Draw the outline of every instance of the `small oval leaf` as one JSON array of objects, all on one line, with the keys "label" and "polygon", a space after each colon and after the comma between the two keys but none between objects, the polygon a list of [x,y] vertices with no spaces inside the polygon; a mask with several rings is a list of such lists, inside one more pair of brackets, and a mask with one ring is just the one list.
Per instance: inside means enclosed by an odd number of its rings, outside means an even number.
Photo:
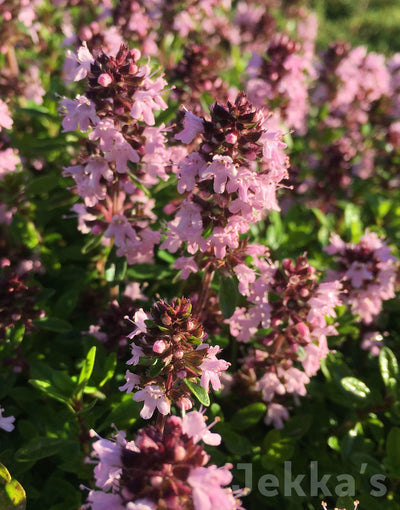
[{"label": "small oval leaf", "polygon": [[202,387],[199,383],[193,382],[187,379],[183,379],[188,387],[193,394],[198,400],[200,403],[207,407],[210,405],[210,399],[208,394],[205,388]]},{"label": "small oval leaf", "polygon": [[356,397],[360,399],[364,399],[368,397],[370,393],[370,390],[366,384],[360,380],[354,377],[345,377],[341,380],[341,384],[344,390],[350,393]]}]

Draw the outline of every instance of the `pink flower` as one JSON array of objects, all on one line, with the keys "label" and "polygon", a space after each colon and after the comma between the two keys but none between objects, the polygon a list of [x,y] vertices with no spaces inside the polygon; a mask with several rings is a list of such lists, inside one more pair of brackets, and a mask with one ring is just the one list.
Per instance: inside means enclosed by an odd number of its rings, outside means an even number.
[{"label": "pink flower", "polygon": [[82,132],[87,132],[89,128],[95,125],[100,121],[96,114],[95,104],[84,95],[78,95],[75,100],[72,100],[64,97],[60,102],[60,113],[65,116],[62,122],[63,132],[74,131],[78,129]]},{"label": "pink flower", "polygon": [[238,506],[231,489],[226,489],[222,487],[228,485],[232,479],[232,475],[229,470],[229,466],[218,468],[213,465],[206,467],[198,467],[192,470],[187,480],[193,491],[193,499],[195,510],[235,510]]},{"label": "pink flower", "polygon": [[0,132],[3,127],[7,129],[11,129],[13,122],[13,121],[10,115],[8,107],[6,103],[0,99]]},{"label": "pink flower", "polygon": [[194,259],[194,257],[180,257],[174,262],[173,266],[175,269],[182,270],[181,273],[181,279],[185,279],[184,280],[188,278],[191,272],[193,273],[197,273],[199,269]]},{"label": "pink flower", "polygon": [[140,377],[136,374],[132,373],[128,369],[125,374],[125,377],[126,383],[118,388],[121,392],[125,391],[128,393],[132,393],[135,387],[140,385]]},{"label": "pink flower", "polygon": [[206,444],[210,445],[217,446],[221,443],[221,436],[216,433],[211,433],[209,429],[212,425],[206,427],[206,421],[204,417],[203,413],[197,411],[193,411],[186,414],[182,419],[182,432],[192,437],[194,444],[201,440]]},{"label": "pink flower", "polygon": [[234,267],[234,271],[239,281],[239,286],[238,288],[240,293],[244,296],[250,296],[250,290],[249,288],[250,284],[254,282],[256,278],[255,271],[249,267],[245,264],[239,264]]},{"label": "pink flower", "polygon": [[222,194],[225,190],[226,181],[230,177],[235,177],[238,173],[236,168],[232,160],[229,156],[225,156],[215,155],[210,165],[202,167],[199,171],[199,182],[206,180],[213,179],[213,185],[215,193]]},{"label": "pink flower", "polygon": [[133,96],[134,102],[130,112],[131,116],[135,119],[142,120],[149,125],[154,125],[155,121],[153,112],[161,109],[163,110],[167,109],[167,105],[160,95],[162,91],[167,83],[162,77],[158,77],[156,81],[153,83],[149,81],[149,86],[144,90],[137,90]]},{"label": "pink flower", "polygon": [[15,428],[14,424],[15,418],[14,416],[5,417],[1,414],[6,410],[4,408],[0,407],[0,428],[8,432],[10,432]]},{"label": "pink flower", "polygon": [[118,494],[106,493],[102,491],[91,490],[88,495],[87,502],[89,503],[91,510],[126,510],[126,507],[123,503],[122,499]]},{"label": "pink flower", "polygon": [[105,159],[110,162],[115,162],[117,173],[127,173],[127,161],[139,162],[139,156],[138,154],[127,141],[121,133],[116,129],[112,120],[108,118],[101,120],[95,127],[95,128],[89,135],[89,140],[95,140],[99,139],[99,145],[104,154]]},{"label": "pink flower", "polygon": [[127,336],[131,339],[135,336],[142,333],[146,333],[147,331],[147,327],[145,321],[150,319],[148,318],[150,318],[148,314],[141,308],[139,310],[135,312],[133,320],[133,322],[136,327],[136,329]]},{"label": "pink flower", "polygon": [[[218,346],[208,347],[207,357],[203,361],[200,367],[202,373],[200,383],[208,392],[210,382],[215,392],[223,387],[219,379],[221,372],[227,370],[231,364],[223,360],[215,358],[217,353],[221,352],[221,348]],[[199,349],[203,347],[208,344],[203,344],[199,346]]]},{"label": "pink flower", "polygon": [[185,145],[191,143],[198,133],[204,132],[204,121],[189,111],[185,111],[185,116],[183,120],[184,128],[181,132],[175,135],[175,139],[182,141]]},{"label": "pink flower", "polygon": [[79,81],[85,78],[90,70],[90,66],[94,63],[94,59],[87,46],[86,40],[82,45],[77,52],[76,60],[79,65],[72,71],[70,76],[66,78],[71,79],[74,81]]},{"label": "pink flower", "polygon": [[161,414],[166,415],[170,413],[170,404],[163,391],[159,386],[155,385],[147,385],[144,389],[140,390],[133,395],[133,400],[137,402],[144,401],[144,405],[139,415],[144,419],[150,419],[153,414],[156,407]]},{"label": "pink flower", "polygon": [[20,162],[20,159],[18,155],[18,151],[12,148],[8,148],[0,152],[0,182],[4,176],[10,172],[17,170],[17,166]]},{"label": "pink flower", "polygon": [[140,357],[143,357],[144,355],[143,349],[132,342],[130,346],[132,356],[126,363],[129,365],[137,365],[139,362]]},{"label": "pink flower", "polygon": [[269,371],[256,383],[255,388],[256,391],[262,390],[262,397],[265,402],[269,402],[273,400],[275,394],[285,394],[285,387],[274,372]]},{"label": "pink flower", "polygon": [[121,472],[121,446],[116,442],[101,438],[93,444],[94,455],[100,459],[100,462],[95,466],[94,473],[97,486],[106,490],[112,487],[115,481],[118,480]]},{"label": "pink flower", "polygon": [[199,153],[195,152],[188,155],[183,161],[179,163],[178,168],[176,175],[178,179],[178,187],[177,185],[178,192],[182,194],[186,191],[192,191],[196,184],[196,178],[199,174],[201,170],[205,167],[207,168],[207,164],[203,158]]},{"label": "pink flower", "polygon": [[276,403],[270,403],[267,410],[267,414],[264,421],[268,425],[272,423],[275,428],[279,430],[284,427],[284,420],[289,419],[289,413],[287,409],[281,405]]}]

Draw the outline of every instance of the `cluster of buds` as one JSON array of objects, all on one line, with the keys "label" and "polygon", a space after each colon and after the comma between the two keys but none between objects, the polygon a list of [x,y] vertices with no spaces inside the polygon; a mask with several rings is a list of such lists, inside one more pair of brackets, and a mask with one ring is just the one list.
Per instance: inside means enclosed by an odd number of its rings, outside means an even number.
[{"label": "cluster of buds", "polygon": [[104,345],[108,350],[116,351],[119,356],[124,356],[127,344],[127,337],[131,331],[131,327],[124,317],[129,316],[133,316],[138,307],[135,305],[135,301],[125,295],[118,300],[114,300],[107,304],[106,310],[97,313],[96,323],[91,325],[88,331],[82,333],[92,335]]},{"label": "cluster of buds", "polygon": [[278,34],[270,42],[264,56],[254,53],[249,63],[247,70],[249,78],[246,89],[250,99],[256,106],[263,106],[267,104],[276,104],[279,115],[279,120],[283,122],[287,128],[294,128],[299,131],[305,131],[305,120],[308,109],[308,83],[307,74],[311,74],[311,63],[308,55],[302,55],[300,51],[300,44],[292,40],[286,35]]},{"label": "cluster of buds", "polygon": [[214,465],[205,466],[210,459],[199,440],[212,445],[218,445],[221,440],[220,435],[210,432],[201,413],[191,411],[182,418],[171,416],[166,419],[163,431],[151,425],[139,431],[135,440],[127,442],[122,432],[118,432],[115,440],[98,439],[93,445],[93,455],[99,459],[94,472],[97,486],[102,490],[90,490],[87,500],[88,504],[84,507],[99,510],[106,508],[114,508],[132,510],[204,510],[214,508],[223,508],[227,510],[242,509],[240,502],[230,488],[225,487],[232,481],[231,470],[232,466],[228,464],[220,468]]},{"label": "cluster of buds", "polygon": [[[196,117],[193,113],[186,111],[184,119],[184,129],[174,137],[188,145],[201,134],[200,147],[191,153],[181,162],[177,173],[179,193],[187,193],[173,220],[168,223],[167,239],[163,242],[162,247],[174,252],[184,244],[190,254],[194,254],[199,250],[204,253],[211,248],[217,258],[225,258],[227,248],[234,249],[238,247],[239,235],[248,231],[251,223],[259,220],[267,209],[279,209],[276,201],[275,192],[281,180],[287,177],[287,169],[288,161],[282,150],[286,146],[282,141],[282,132],[268,130],[268,119],[263,111],[252,106],[244,93],[239,93],[235,101],[224,106],[216,103],[211,107],[211,121]],[[193,260],[189,258],[185,261],[193,267]]]},{"label": "cluster of buds", "polygon": [[295,184],[301,193],[306,195],[309,199],[311,204],[317,206],[325,212],[335,209],[338,192],[348,195],[351,191],[351,181],[356,169],[355,160],[359,148],[355,141],[348,137],[344,136],[342,138],[324,147],[321,153],[311,155],[308,162],[308,167],[313,170],[312,174],[308,177],[297,180]]},{"label": "cluster of buds", "polygon": [[219,375],[229,367],[229,363],[216,357],[221,350],[218,346],[210,346],[202,341],[207,338],[202,326],[192,312],[192,306],[189,300],[176,298],[169,303],[161,299],[154,304],[149,315],[141,309],[134,315],[135,330],[128,337],[135,340],[131,344],[131,358],[126,364],[135,366],[135,373],[126,371],[126,384],[119,389],[131,393],[136,388],[141,388],[133,394],[134,401],[145,401],[141,414],[142,418],[150,419],[156,407],[162,415],[169,414],[171,402],[186,411],[193,406],[191,397],[194,386],[208,393],[210,382],[214,390],[221,389]]},{"label": "cluster of buds", "polygon": [[151,260],[154,246],[158,241],[160,235],[149,226],[156,219],[152,211],[154,201],[149,199],[143,189],[167,179],[170,166],[170,152],[165,146],[164,126],[155,127],[154,111],[165,109],[167,105],[160,96],[167,82],[160,76],[154,80],[150,76],[151,70],[148,65],[139,65],[140,52],[122,45],[114,58],[99,50],[93,57],[85,44],[78,51],[76,59],[78,65],[71,72],[71,76],[75,81],[88,77],[89,89],[74,100],[64,98],[61,102],[61,111],[65,116],[62,124],[65,132],[79,128],[83,132],[89,132],[89,140],[78,164],[64,169],[64,175],[73,177],[77,186],[77,191],[86,204],[76,204],[73,210],[80,215],[80,228],[81,232],[104,233],[105,238],[112,238],[117,249],[117,256],[126,256],[128,263],[132,264]]},{"label": "cluster of buds", "polygon": [[[256,5],[252,2],[241,1],[237,3],[235,16],[233,23],[240,33],[239,41],[241,45],[250,50],[257,49],[266,45],[276,33],[276,20],[265,5]],[[284,7],[280,6],[281,10]]]},{"label": "cluster of buds", "polygon": [[325,248],[325,252],[335,256],[338,266],[337,270],[329,273],[328,278],[341,281],[343,287],[342,298],[343,302],[349,306],[355,315],[366,324],[370,324],[382,309],[382,302],[395,296],[394,290],[398,266],[397,259],[391,254],[391,250],[375,232],[367,232],[360,240],[359,244],[346,243],[336,234],[332,234],[329,246]]},{"label": "cluster of buds", "polygon": [[332,100],[335,96],[340,83],[338,76],[336,75],[336,71],[341,61],[346,58],[350,50],[350,43],[339,41],[338,42],[330,43],[328,49],[322,54],[318,67],[317,65],[318,79],[318,85],[315,89],[312,97],[313,101],[322,106],[326,102]]},{"label": "cluster of buds", "polygon": [[33,321],[39,319],[44,316],[44,312],[37,307],[36,303],[36,299],[39,289],[35,286],[28,286],[26,282],[28,274],[18,275],[13,271],[6,268],[0,278],[0,342],[7,337],[7,333],[18,324],[23,324],[25,327],[25,331],[30,331],[34,328]]},{"label": "cluster of buds", "polygon": [[[337,281],[318,283],[316,271],[307,261],[306,256],[299,256],[295,262],[286,258],[282,263],[282,269],[267,263],[262,268],[262,275],[249,284],[249,294],[248,301],[252,304],[247,308],[237,308],[230,322],[231,334],[244,343],[251,342],[251,348],[245,357],[242,372],[250,383],[254,390],[261,391],[263,400],[270,403],[265,423],[274,423],[278,428],[283,426],[282,419],[288,419],[288,410],[279,403],[279,399],[288,394],[304,396],[309,378],[318,372],[321,361],[328,354],[327,336],[337,334],[335,328],[327,322],[326,317],[335,317],[335,307],[341,304],[338,297],[340,285]],[[295,366],[302,366],[301,370]]]},{"label": "cluster of buds", "polygon": [[201,105],[201,98],[204,93],[210,94],[218,101],[227,96],[227,85],[218,75],[218,70],[221,66],[221,60],[219,55],[211,50],[208,45],[191,43],[185,49],[183,57],[169,73],[170,81],[176,85],[171,97],[181,103],[191,103],[193,114],[198,115],[203,114],[203,109]]}]

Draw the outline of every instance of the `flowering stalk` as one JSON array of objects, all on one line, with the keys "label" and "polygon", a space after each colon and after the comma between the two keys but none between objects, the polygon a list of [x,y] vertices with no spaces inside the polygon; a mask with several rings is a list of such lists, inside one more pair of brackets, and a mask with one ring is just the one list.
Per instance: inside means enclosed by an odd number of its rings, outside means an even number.
[{"label": "flowering stalk", "polygon": [[[201,138],[200,147],[191,153],[181,162],[177,173],[178,181],[178,192],[186,195],[173,220],[168,223],[167,236],[161,247],[173,252],[184,246],[191,256],[198,252],[224,259],[228,250],[234,250],[239,247],[240,235],[247,232],[251,224],[261,219],[267,209],[279,209],[274,195],[281,180],[287,177],[287,158],[281,150],[286,146],[282,141],[282,133],[268,130],[268,120],[266,112],[252,106],[244,93],[240,93],[234,102],[228,102],[226,106],[215,103],[211,108],[211,120],[200,119],[187,110],[184,119],[184,129],[174,137],[186,144]],[[196,272],[198,267],[192,257],[180,257],[174,266],[184,270],[184,278],[192,271]]]},{"label": "flowering stalk", "polygon": [[261,275],[248,284],[248,308],[238,307],[230,321],[231,334],[241,342],[250,343],[251,347],[243,360],[242,373],[241,377],[253,390],[261,392],[263,400],[269,404],[266,423],[273,423],[278,428],[283,428],[283,420],[289,417],[288,410],[282,405],[286,395],[302,396],[306,395],[306,386],[310,379],[319,369],[321,361],[328,354],[327,336],[337,334],[335,328],[328,324],[326,317],[335,317],[335,307],[340,304],[338,296],[340,285],[338,281],[318,283],[316,271],[308,262],[304,255],[295,260],[285,259],[282,263],[282,269],[266,260],[258,262]]},{"label": "flowering stalk", "polygon": [[[133,395],[134,401],[143,401],[144,405],[140,414],[143,419],[151,418],[156,407],[161,415],[169,415],[171,403],[184,410],[188,410],[193,406],[192,393],[206,401],[210,383],[215,391],[221,389],[220,374],[229,367],[229,363],[216,357],[221,350],[218,346],[210,346],[204,342],[206,335],[202,326],[192,311],[192,306],[189,300],[176,298],[169,303],[163,300],[157,301],[148,315],[141,309],[135,313],[133,322],[136,328],[128,337],[135,340],[130,345],[132,357],[126,364],[135,366],[135,373],[126,371],[126,384],[119,389],[131,393],[134,389],[138,390]],[[162,428],[163,420],[158,424]]]},{"label": "flowering stalk", "polygon": [[136,510],[206,510],[213,508],[220,508],[231,510],[243,508],[231,489],[225,487],[233,480],[230,471],[232,466],[228,464],[220,468],[214,465],[207,465],[209,458],[200,442],[217,446],[221,440],[220,435],[210,432],[201,413],[195,411],[187,414],[182,418],[173,415],[166,418],[165,427],[162,431],[150,425],[138,431],[135,441],[127,442],[122,431],[118,432],[114,441],[99,438],[93,445],[93,455],[99,459],[94,471],[97,487],[101,490],[90,490],[85,507],[97,510],[105,508]]},{"label": "flowering stalk", "polygon": [[335,255],[338,266],[337,271],[330,271],[328,276],[330,280],[335,279],[341,281],[343,286],[342,295],[343,302],[349,306],[354,314],[358,316],[358,320],[369,325],[382,309],[382,302],[395,296],[394,290],[398,265],[397,259],[390,253],[390,249],[383,240],[375,232],[367,232],[360,240],[358,244],[346,243],[335,233],[330,238],[331,244],[324,250],[331,255]]},{"label": "flowering stalk", "polygon": [[154,202],[145,191],[160,180],[167,180],[170,161],[170,154],[164,145],[165,139],[162,127],[155,127],[154,112],[168,107],[161,96],[167,82],[160,76],[153,81],[150,66],[136,63],[141,56],[139,50],[129,50],[125,44],[121,46],[115,57],[98,50],[93,56],[84,44],[78,51],[76,58],[76,68],[71,70],[71,76],[75,81],[87,78],[89,89],[74,100],[65,98],[60,101],[61,111],[65,116],[63,122],[64,131],[71,131],[79,128],[83,132],[89,132],[89,139],[79,164],[65,168],[64,175],[73,177],[77,186],[77,191],[84,200],[84,204],[77,204],[72,208],[80,217],[80,230],[85,233],[90,231],[97,235],[103,232],[106,239],[113,239],[118,256],[125,256],[129,265],[151,260],[154,246],[158,241],[159,233],[150,227],[157,220],[152,210]]}]

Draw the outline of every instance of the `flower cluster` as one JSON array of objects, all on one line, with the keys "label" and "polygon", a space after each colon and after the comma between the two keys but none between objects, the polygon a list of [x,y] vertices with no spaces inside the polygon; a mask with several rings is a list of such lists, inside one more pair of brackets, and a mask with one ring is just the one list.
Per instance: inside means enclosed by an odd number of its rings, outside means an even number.
[{"label": "flower cluster", "polygon": [[86,508],[97,510],[108,508],[135,510],[210,510],[214,508],[233,510],[243,508],[231,489],[225,487],[233,480],[230,471],[232,466],[227,464],[219,468],[214,465],[206,465],[209,458],[199,440],[203,441],[207,444],[218,445],[221,439],[219,435],[210,432],[201,413],[192,411],[182,418],[175,416],[167,417],[163,431],[150,425],[139,431],[135,440],[127,442],[123,432],[118,432],[115,441],[99,438],[93,445],[93,455],[99,459],[94,471],[97,487],[101,490],[90,490]]},{"label": "flower cluster", "polygon": [[183,56],[180,60],[168,73],[170,82],[176,85],[171,95],[171,99],[176,100],[183,104],[191,104],[192,112],[196,115],[200,115],[204,113],[201,104],[202,95],[206,92],[214,97],[216,101],[224,101],[227,95],[227,85],[218,75],[218,71],[222,66],[221,55],[215,52],[212,52],[209,46],[205,44],[196,44],[192,43],[187,46]]},{"label": "flower cluster", "polygon": [[328,354],[327,336],[336,334],[335,328],[327,322],[327,317],[335,318],[335,307],[340,304],[338,296],[340,285],[338,281],[318,283],[316,271],[307,261],[306,256],[300,256],[295,262],[289,259],[282,260],[282,269],[266,261],[259,264],[260,276],[250,283],[248,300],[249,304],[248,308],[237,308],[230,322],[231,333],[240,342],[250,343],[251,347],[245,358],[242,370],[256,391],[261,391],[263,400],[270,403],[266,420],[267,424],[272,422],[279,428],[283,426],[282,419],[287,419],[289,415],[287,409],[278,402],[287,394],[304,396],[309,378],[318,372],[321,360]]},{"label": "flower cluster", "polygon": [[131,393],[136,388],[141,388],[133,394],[134,401],[145,401],[141,414],[142,418],[150,419],[156,407],[162,415],[169,414],[171,402],[183,409],[190,409],[193,405],[190,388],[197,384],[200,377],[200,386],[208,392],[210,383],[215,391],[221,389],[219,375],[229,367],[229,363],[216,357],[221,350],[218,346],[210,346],[202,341],[207,338],[202,326],[191,312],[192,308],[190,300],[176,298],[170,303],[160,299],[154,304],[149,315],[141,309],[134,315],[135,330],[128,337],[135,340],[130,345],[132,357],[126,364],[135,366],[135,373],[126,371],[126,384],[119,389]]},{"label": "flower cluster", "polygon": [[336,271],[330,271],[329,279],[340,280],[343,286],[341,297],[344,303],[351,307],[352,312],[364,323],[370,324],[382,309],[382,302],[395,296],[394,291],[397,269],[397,259],[391,254],[391,250],[381,238],[374,232],[367,232],[360,240],[359,244],[346,243],[336,234],[332,234],[329,246],[325,248],[325,252],[335,256],[338,267]]},{"label": "flower cluster", "polygon": [[279,103],[279,116],[287,128],[294,128],[299,132],[304,132],[306,116],[309,108],[308,99],[308,80],[307,73],[312,72],[311,62],[308,57],[300,54],[300,44],[292,40],[287,35],[277,34],[270,42],[264,56],[254,53],[248,65],[247,71],[250,78],[247,85],[247,90],[250,100],[257,106]]},{"label": "flower cluster", "polygon": [[23,324],[28,332],[34,327],[33,321],[38,319],[44,316],[44,312],[37,307],[36,302],[36,297],[39,291],[38,287],[27,284],[28,273],[20,275],[16,274],[15,271],[6,267],[0,276],[0,342],[6,338],[7,332],[18,324]]},{"label": "flower cluster", "polygon": [[73,177],[79,193],[86,204],[76,204],[73,210],[80,215],[80,229],[84,232],[103,233],[106,239],[112,238],[117,249],[117,256],[126,256],[129,264],[152,260],[153,246],[158,242],[159,234],[150,227],[156,217],[152,214],[153,200],[149,199],[144,190],[161,180],[167,180],[170,161],[170,154],[166,147],[163,126],[155,127],[154,111],[165,109],[166,105],[161,95],[167,82],[160,76],[153,81],[149,65],[139,65],[140,52],[122,44],[115,57],[99,51],[92,55],[85,44],[78,50],[75,68],[71,70],[71,76],[75,81],[87,78],[89,89],[74,100],[65,98],[61,100],[61,111],[64,115],[63,124],[64,131],[78,130],[89,133],[89,140],[78,164],[64,169],[64,175]]},{"label": "flower cluster", "polygon": [[216,103],[210,108],[211,121],[199,118],[189,111],[184,114],[184,129],[174,137],[188,145],[201,134],[200,147],[189,154],[179,165],[177,173],[179,194],[186,193],[186,197],[180,205],[174,219],[168,223],[167,239],[160,245],[173,253],[184,244],[190,254],[211,250],[217,258],[225,258],[227,248],[234,249],[239,246],[239,236],[249,230],[251,224],[261,219],[264,212],[269,209],[278,209],[275,194],[281,180],[287,177],[287,159],[282,150],[285,146],[281,132],[268,130],[268,119],[265,112],[252,106],[244,93],[239,93],[235,101],[224,106]]},{"label": "flower cluster", "polygon": [[135,41],[144,49],[147,54],[156,56],[161,60],[165,59],[163,53],[160,49],[173,36],[179,35],[188,45],[190,41],[199,39],[204,41],[204,34],[217,46],[224,38],[229,38],[231,30],[227,16],[231,8],[231,0],[220,1],[216,0],[199,1],[195,0],[186,0],[184,10],[180,3],[174,1],[168,3],[150,0],[143,1],[121,0],[112,11],[114,25],[117,26],[125,39]]}]

